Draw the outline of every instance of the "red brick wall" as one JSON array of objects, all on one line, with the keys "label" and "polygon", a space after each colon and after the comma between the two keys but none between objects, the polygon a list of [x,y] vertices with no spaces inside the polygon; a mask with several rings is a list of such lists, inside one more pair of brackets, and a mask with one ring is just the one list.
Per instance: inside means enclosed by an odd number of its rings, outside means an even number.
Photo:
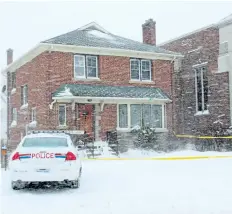
[{"label": "red brick wall", "polygon": [[100,124],[101,130],[100,135],[102,139],[102,140],[106,140],[106,131],[108,131],[115,130],[117,126],[117,105],[106,105],[104,106],[104,110],[101,114],[101,119]]},{"label": "red brick wall", "polygon": [[[11,129],[11,140],[15,139],[15,142],[20,140],[18,136],[20,132],[24,132],[26,123],[29,123],[31,118],[31,108],[36,106],[38,124],[36,129],[56,129],[58,124],[58,107],[56,103],[53,107],[53,111],[49,109],[49,105],[52,101],[51,97],[51,93],[55,91],[61,84],[69,83],[82,84],[94,84],[117,85],[125,85],[123,86],[136,85],[150,87],[159,87],[164,90],[167,94],[171,95],[171,80],[172,64],[168,61],[164,61],[158,60],[153,62],[152,79],[155,82],[149,83],[130,83],[130,57],[99,56],[99,81],[78,81],[73,78],[73,64],[74,62],[72,53],[50,52],[44,52],[17,70],[16,75],[16,82],[17,88],[15,94],[11,96],[11,100],[10,104],[18,109],[18,126]],[[117,119],[116,116],[116,106],[106,106],[102,115],[101,126],[102,124],[102,133],[109,129],[113,129],[116,128]],[[71,104],[67,106],[67,118],[68,128],[77,129],[81,128],[83,125],[83,120],[77,120],[71,109]],[[27,110],[20,110],[20,86],[24,84],[28,84],[28,89],[29,97],[28,102],[29,104]],[[169,104],[170,107],[167,108],[168,120],[171,121],[171,104]],[[92,127],[86,127],[87,131],[90,131]],[[12,91],[10,87],[8,91]]]},{"label": "red brick wall", "polygon": [[[204,135],[209,126],[219,119],[224,123],[224,127],[228,127],[230,115],[229,106],[229,82],[228,73],[217,73],[218,69],[219,39],[219,32],[217,28],[212,27],[171,42],[162,46],[162,47],[172,51],[180,52],[185,55],[182,61],[182,67],[180,73],[174,73],[173,83],[176,84],[174,93],[175,95],[174,99],[176,108],[175,113],[176,122],[178,123],[179,127],[177,127],[179,133],[196,134],[200,134]],[[196,110],[195,85],[195,77],[192,65],[208,62],[207,69],[209,91],[208,95],[209,103],[209,109],[210,115],[195,116]],[[219,116],[224,114],[224,116],[220,117]]]}]

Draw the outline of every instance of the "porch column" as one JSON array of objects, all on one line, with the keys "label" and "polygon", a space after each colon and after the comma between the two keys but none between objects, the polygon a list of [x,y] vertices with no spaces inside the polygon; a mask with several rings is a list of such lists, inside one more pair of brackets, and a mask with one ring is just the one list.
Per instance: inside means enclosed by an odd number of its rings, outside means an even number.
[{"label": "porch column", "polygon": [[101,141],[100,134],[101,129],[100,124],[101,117],[100,112],[100,106],[99,104],[95,104],[95,122],[94,126],[96,127],[94,127],[95,133],[95,141]]}]

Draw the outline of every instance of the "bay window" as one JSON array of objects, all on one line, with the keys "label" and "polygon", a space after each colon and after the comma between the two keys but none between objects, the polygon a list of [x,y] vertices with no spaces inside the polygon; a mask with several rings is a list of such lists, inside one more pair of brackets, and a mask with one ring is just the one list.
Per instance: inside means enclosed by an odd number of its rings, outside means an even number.
[{"label": "bay window", "polygon": [[138,126],[140,127],[144,125],[153,128],[165,128],[164,125],[164,119],[165,115],[164,110],[164,105],[148,104],[119,104],[118,107],[118,128],[128,128],[130,129]]}]

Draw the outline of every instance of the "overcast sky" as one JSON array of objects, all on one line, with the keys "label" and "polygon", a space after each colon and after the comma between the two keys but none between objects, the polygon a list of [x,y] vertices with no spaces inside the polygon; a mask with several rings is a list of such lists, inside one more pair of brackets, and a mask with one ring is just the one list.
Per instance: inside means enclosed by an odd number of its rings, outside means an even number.
[{"label": "overcast sky", "polygon": [[14,3],[0,2],[0,68],[4,68],[6,64],[6,48],[14,48],[14,58],[17,58],[41,41],[78,28],[90,22],[94,21],[112,33],[140,41],[142,41],[142,36],[141,25],[149,18],[153,18],[157,23],[157,39],[158,43],[168,40],[172,38],[204,26],[218,21],[231,13],[232,13],[232,1],[222,2],[223,1],[214,2],[196,2],[187,1],[167,2],[163,1],[157,2],[147,2],[143,1],[139,2],[126,1],[122,2],[100,2],[38,2],[34,3],[26,2],[22,3],[18,2]]}]

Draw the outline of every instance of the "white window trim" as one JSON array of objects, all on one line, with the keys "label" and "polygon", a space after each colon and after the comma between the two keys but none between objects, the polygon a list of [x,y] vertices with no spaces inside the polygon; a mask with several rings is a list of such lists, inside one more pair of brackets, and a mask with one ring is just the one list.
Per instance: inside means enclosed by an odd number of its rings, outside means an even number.
[{"label": "white window trim", "polygon": [[[131,103],[132,104],[125,103],[121,103],[119,104],[117,104],[117,130],[119,131],[126,132],[130,132],[132,130],[131,125],[131,105],[134,105]],[[119,105],[121,105],[122,104],[126,104],[127,106],[128,117],[127,115],[128,122],[128,127],[126,128],[120,128],[119,125]],[[155,132],[166,132],[168,131],[166,125],[166,119],[167,115],[165,115],[164,109],[166,109],[166,105],[165,104],[147,103],[145,104],[154,105],[161,105],[162,107],[162,128],[153,128],[157,131]],[[140,105],[144,104],[142,103],[140,104],[138,105]]]},{"label": "white window trim", "polygon": [[[140,60],[138,59],[130,59],[130,80],[135,81],[139,81],[140,83],[141,79],[141,69]],[[139,63],[139,79],[133,79],[132,76],[131,63],[133,61],[138,61]]]},{"label": "white window trim", "polygon": [[[85,79],[86,77],[86,69],[85,60],[85,56],[83,55],[74,55],[74,59],[73,57],[74,61],[74,78],[77,79]],[[76,68],[75,64],[76,60],[76,57],[80,57],[84,58],[84,75],[82,76],[76,76]]]},{"label": "white window trim", "polygon": [[[151,82],[152,82],[152,65],[151,60],[145,59],[139,59],[133,58],[131,59],[130,60],[130,81],[131,83],[136,82],[134,83],[138,82],[142,82],[144,83],[149,82],[147,83]],[[148,61],[150,66],[150,79],[148,80],[143,80],[142,77],[142,64],[143,60],[144,62]],[[139,63],[139,79],[133,79],[131,73],[132,75],[131,64],[132,61],[138,61]]]},{"label": "white window trim", "polygon": [[[61,127],[66,127],[67,125],[67,115],[66,104],[59,104],[58,107],[58,124],[59,122],[58,126]],[[64,124],[60,124],[59,117],[59,108],[60,106],[64,106],[65,108],[65,123]]]},{"label": "white window trim", "polygon": [[[74,55],[73,59],[73,63],[74,67],[73,65],[74,69],[73,67],[74,73],[74,79],[77,80],[99,80],[98,61],[98,57],[94,55],[85,55],[78,54]],[[88,77],[87,74],[88,76],[87,71],[87,64],[86,64],[88,56],[89,57],[95,57],[96,59],[96,77]],[[75,58],[78,57],[83,57],[84,59],[84,75],[82,76],[77,76],[75,75],[76,73]]]},{"label": "white window trim", "polygon": [[[151,66],[151,61],[150,60],[141,60],[141,66],[140,64],[141,68],[140,70],[141,76],[141,81],[151,81],[151,69],[152,71]],[[143,76],[142,77],[143,72],[142,67],[142,62],[147,62],[148,61],[149,63],[150,69],[149,73],[150,71],[150,79],[146,80],[142,80]]]},{"label": "white window trim", "polygon": [[[96,60],[96,77],[89,77],[87,76],[88,74],[86,71],[85,75],[86,73],[86,78],[89,79],[99,79],[98,76],[98,57],[93,55],[87,55],[86,54],[85,59],[87,63],[87,59],[91,57],[94,57]],[[88,64],[86,64],[86,69],[88,66]]]},{"label": "white window trim", "polygon": [[[203,93],[204,91],[203,84],[204,86],[203,81],[203,72],[205,72],[201,70],[200,73],[201,71],[201,82],[202,98],[201,96],[202,102],[202,108],[203,110],[202,111],[198,111],[198,100],[197,85],[197,73],[196,69],[194,69],[195,77],[195,97],[196,107],[196,111],[195,116],[202,115],[207,115],[209,114],[208,105],[206,110],[203,109],[204,107],[204,93]],[[204,67],[200,65],[206,65],[206,63],[201,63],[203,64],[200,64],[196,66],[193,67],[195,68],[200,67],[200,68]]]}]

